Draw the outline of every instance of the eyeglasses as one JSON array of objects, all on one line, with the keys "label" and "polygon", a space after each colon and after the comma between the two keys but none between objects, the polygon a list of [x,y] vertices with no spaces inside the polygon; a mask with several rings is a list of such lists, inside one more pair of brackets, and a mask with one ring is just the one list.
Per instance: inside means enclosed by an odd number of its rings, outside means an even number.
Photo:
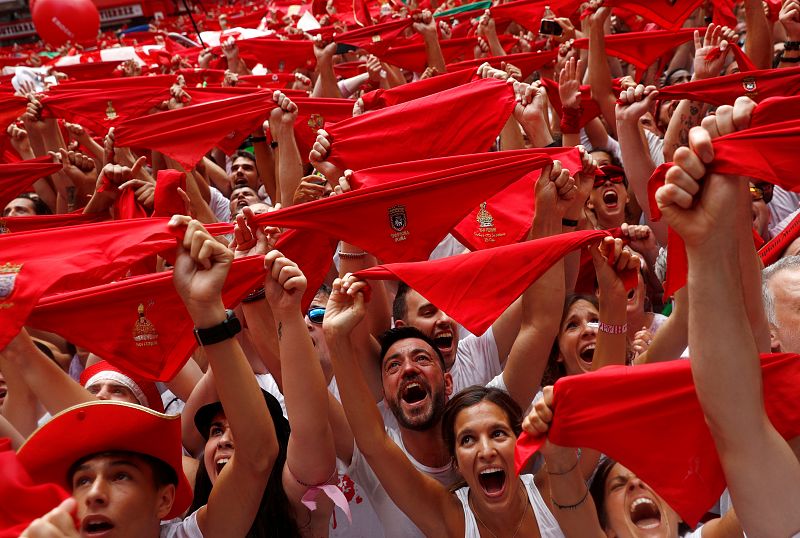
[{"label": "eyeglasses", "polygon": [[318,324],[322,324],[326,310],[325,308],[312,308],[308,310],[307,315],[309,319],[313,323]]},{"label": "eyeglasses", "polygon": [[614,165],[604,165],[599,168],[593,184],[593,188],[598,188],[605,184],[607,180],[615,184],[625,183],[626,179],[624,169]]},{"label": "eyeglasses", "polygon": [[769,203],[772,199],[773,195],[773,185],[766,183],[760,183],[759,186],[752,186],[749,188],[751,193],[752,201],[759,201],[763,200],[765,203]]}]

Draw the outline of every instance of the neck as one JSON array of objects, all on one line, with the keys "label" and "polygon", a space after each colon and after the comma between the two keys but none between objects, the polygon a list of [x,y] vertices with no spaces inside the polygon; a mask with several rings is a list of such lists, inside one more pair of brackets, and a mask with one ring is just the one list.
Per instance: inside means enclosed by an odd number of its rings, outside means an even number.
[{"label": "neck", "polygon": [[621,225],[625,220],[624,210],[620,215],[616,216],[602,216],[598,215],[597,218],[598,228],[606,230],[616,228],[621,226]]},{"label": "neck", "polygon": [[448,464],[450,460],[447,449],[440,433],[440,423],[438,420],[435,425],[423,431],[413,430],[400,426],[401,437],[404,445],[409,454],[417,461],[422,464],[429,467],[442,467]]}]

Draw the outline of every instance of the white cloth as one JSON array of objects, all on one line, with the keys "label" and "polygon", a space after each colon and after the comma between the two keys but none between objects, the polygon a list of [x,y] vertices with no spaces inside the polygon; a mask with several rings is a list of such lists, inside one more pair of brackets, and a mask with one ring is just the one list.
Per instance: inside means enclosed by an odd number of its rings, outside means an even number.
[{"label": "white cloth", "polygon": [[231,218],[230,205],[230,200],[227,198],[218,190],[212,186],[210,188],[210,199],[209,206],[219,222],[230,222]]},{"label": "white cloth", "polygon": [[771,215],[770,223],[775,224],[780,223],[790,215],[800,208],[800,194],[787,191],[778,186],[774,186],[773,191],[773,196],[768,205]]},{"label": "white cloth", "polygon": [[485,385],[502,371],[499,354],[491,326],[484,334],[478,337],[471,334],[458,342],[456,358],[450,371],[453,381],[453,394],[473,385]]},{"label": "white cloth", "polygon": [[[563,532],[541,496],[535,484],[533,475],[526,474],[519,476],[527,492],[530,505],[532,509],[542,538],[564,538]],[[481,536],[476,519],[469,505],[468,499],[469,487],[465,486],[455,491],[455,493],[462,505],[465,517],[465,538],[480,538]]]},{"label": "white cloth", "polygon": [[162,523],[160,529],[160,538],[203,538],[203,534],[200,530],[196,520],[197,514],[197,510],[182,520],[178,519]]},{"label": "white cloth", "polygon": [[[386,538],[407,538],[424,536],[408,517],[395,505],[368,464],[365,458],[355,445],[350,464],[344,472],[353,478],[362,489],[374,508],[383,528]],[[429,475],[447,487],[451,486],[459,479],[459,475],[449,464],[443,467],[436,468],[425,466],[414,459],[408,452],[404,446],[399,431],[387,428],[386,432],[405,454],[409,460],[419,471]]]}]

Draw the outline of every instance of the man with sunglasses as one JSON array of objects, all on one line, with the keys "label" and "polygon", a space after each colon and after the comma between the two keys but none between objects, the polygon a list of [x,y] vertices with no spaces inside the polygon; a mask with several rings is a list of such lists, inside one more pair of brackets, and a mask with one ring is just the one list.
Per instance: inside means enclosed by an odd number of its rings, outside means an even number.
[{"label": "man with sunglasses", "polygon": [[596,221],[596,226],[600,229],[611,229],[621,226],[625,220],[628,197],[627,187],[628,183],[623,169],[615,164],[606,164],[599,167],[587,204],[587,208],[593,211]]}]

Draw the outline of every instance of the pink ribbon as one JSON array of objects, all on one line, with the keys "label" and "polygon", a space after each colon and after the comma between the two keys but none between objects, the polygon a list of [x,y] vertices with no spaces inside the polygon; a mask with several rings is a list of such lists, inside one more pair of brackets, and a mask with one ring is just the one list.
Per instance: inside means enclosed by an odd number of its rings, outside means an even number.
[{"label": "pink ribbon", "polygon": [[328,497],[344,512],[347,517],[349,522],[352,523],[352,518],[349,505],[343,493],[336,485],[327,484],[320,486],[312,486],[306,491],[301,499],[302,504],[306,506],[311,511],[316,510],[317,506],[316,499],[320,492],[324,493]]}]

